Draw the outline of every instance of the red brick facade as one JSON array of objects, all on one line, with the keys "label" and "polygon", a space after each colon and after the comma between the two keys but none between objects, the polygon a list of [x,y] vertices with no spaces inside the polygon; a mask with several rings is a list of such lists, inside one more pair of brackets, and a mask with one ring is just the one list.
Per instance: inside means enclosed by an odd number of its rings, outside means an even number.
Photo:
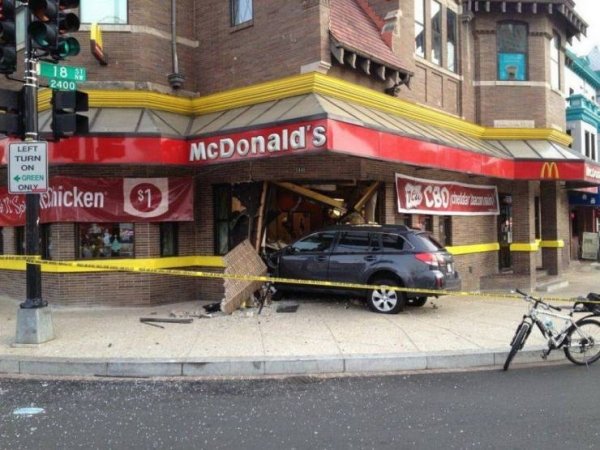
[{"label": "red brick facade", "polygon": [[[227,0],[177,1],[178,71],[186,78],[182,90],[172,91],[167,78],[172,71],[170,3],[147,0],[129,0],[129,24],[104,27],[104,46],[110,62],[108,66],[99,66],[86,49],[67,63],[88,68],[89,89],[160,91],[177,96],[200,97],[315,70],[383,93],[391,83],[337,61],[331,54],[329,30],[331,7],[330,0],[255,0],[252,22],[232,28]],[[409,86],[401,85],[395,94],[398,98],[430,107],[484,126],[493,127],[501,121],[565,130],[564,102],[561,93],[550,89],[549,49],[552,32],[558,32],[564,45],[566,37],[565,24],[550,14],[480,12],[475,15],[463,10],[459,1],[442,0],[442,61],[446,61],[447,9],[456,12],[458,36],[457,73],[431,62],[431,1],[425,1],[425,57],[415,56],[414,0],[364,0],[387,24],[392,34],[391,49],[412,75]],[[566,242],[565,248],[543,250],[541,263],[532,251],[513,251],[513,272],[525,278],[525,286],[534,285],[539,263],[551,273],[559,273],[569,261],[569,231],[567,195],[556,182],[516,181],[489,178],[341,155],[313,156],[255,159],[250,162],[229,163],[209,168],[106,165],[83,166],[69,165],[51,167],[51,175],[102,177],[144,177],[193,176],[195,181],[195,221],[179,223],[178,255],[214,255],[213,185],[255,181],[290,181],[383,181],[381,222],[398,223],[402,220],[395,207],[394,173],[429,179],[497,186],[499,192],[513,195],[514,243],[533,243],[537,239]],[[43,296],[52,303],[130,305],[149,304],[200,299],[219,300],[223,294],[221,281],[159,275],[102,273],[44,273]],[[528,23],[528,79],[524,82],[497,82],[496,24],[507,19]],[[498,242],[497,216],[452,216],[451,246],[472,246]],[[498,275],[498,252],[488,250],[457,255],[456,259],[465,289],[479,289],[483,278]],[[78,259],[76,224],[68,223],[51,224],[51,240],[56,243],[52,257],[57,260]],[[156,258],[160,256],[159,225],[135,223],[135,258]],[[18,297],[24,296],[24,272],[0,270],[0,293]],[[3,228],[3,253],[16,253],[16,236],[13,227]],[[541,198],[542,236],[535,235],[536,197]],[[433,216],[433,235],[440,237],[443,218]],[[0,166],[0,180],[6,180],[6,166]],[[76,34],[85,43],[87,31]],[[0,86],[16,87],[3,79]]]}]

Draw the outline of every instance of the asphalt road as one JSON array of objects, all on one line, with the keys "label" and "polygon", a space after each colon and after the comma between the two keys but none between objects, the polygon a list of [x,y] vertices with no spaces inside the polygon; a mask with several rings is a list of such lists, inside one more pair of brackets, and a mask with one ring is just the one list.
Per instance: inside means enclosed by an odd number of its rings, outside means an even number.
[{"label": "asphalt road", "polygon": [[278,379],[219,381],[180,380],[50,380],[0,377],[0,449],[72,448],[127,449],[143,448],[178,449],[352,449],[528,448],[565,449],[597,448],[600,441],[600,368],[600,364],[589,368],[566,365],[487,371],[334,378],[302,377]]}]

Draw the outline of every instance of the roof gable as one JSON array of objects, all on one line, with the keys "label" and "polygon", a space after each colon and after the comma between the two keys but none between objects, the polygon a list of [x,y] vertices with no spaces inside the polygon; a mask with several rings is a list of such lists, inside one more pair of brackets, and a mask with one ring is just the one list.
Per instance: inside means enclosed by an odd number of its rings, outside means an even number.
[{"label": "roof gable", "polygon": [[401,60],[384,41],[381,32],[385,22],[368,4],[366,0],[330,0],[330,9],[331,13],[329,30],[335,46],[354,52],[359,56],[371,59],[375,62],[406,73],[411,73],[404,68],[404,64]]}]

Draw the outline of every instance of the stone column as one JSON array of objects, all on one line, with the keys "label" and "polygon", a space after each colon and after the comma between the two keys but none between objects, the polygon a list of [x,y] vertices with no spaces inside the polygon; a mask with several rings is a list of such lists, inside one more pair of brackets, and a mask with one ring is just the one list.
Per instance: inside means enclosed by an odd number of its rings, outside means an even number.
[{"label": "stone column", "polygon": [[561,273],[563,268],[563,247],[557,245],[565,234],[563,229],[565,221],[561,215],[564,214],[566,218],[569,210],[563,211],[561,205],[561,191],[559,182],[555,181],[541,181],[540,186],[541,220],[542,260],[543,267],[549,275],[557,275]]},{"label": "stone column", "polygon": [[535,242],[535,191],[533,182],[525,181],[515,182],[512,195],[513,199],[513,243],[511,246],[511,251],[513,271],[516,276],[528,278],[527,283],[530,287],[535,286],[536,278],[536,268],[535,257],[536,253],[530,248]]}]

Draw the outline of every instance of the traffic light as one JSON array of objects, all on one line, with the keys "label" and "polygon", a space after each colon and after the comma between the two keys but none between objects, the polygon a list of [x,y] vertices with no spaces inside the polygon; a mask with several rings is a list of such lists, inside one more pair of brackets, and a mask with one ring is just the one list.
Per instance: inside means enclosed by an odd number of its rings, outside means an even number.
[{"label": "traffic light", "polygon": [[0,73],[5,74],[12,74],[16,69],[16,28],[15,24],[16,20],[15,4],[15,0],[0,0]]},{"label": "traffic light", "polygon": [[6,89],[0,89],[0,133],[10,136],[22,137],[24,130],[23,116],[24,102],[24,90],[23,88],[19,91],[14,91]]},{"label": "traffic light", "polygon": [[80,91],[67,91],[53,90],[52,95],[52,122],[51,127],[55,138],[68,137],[77,134],[86,134],[89,130],[88,117],[77,113],[80,112],[88,111],[88,94]]},{"label": "traffic light", "polygon": [[68,11],[79,6],[79,0],[29,0],[29,8],[33,18],[28,30],[34,46],[43,50],[52,58],[57,61],[79,54],[80,50],[80,46],[79,41],[67,34],[79,30],[80,22],[79,17],[74,13]]}]

